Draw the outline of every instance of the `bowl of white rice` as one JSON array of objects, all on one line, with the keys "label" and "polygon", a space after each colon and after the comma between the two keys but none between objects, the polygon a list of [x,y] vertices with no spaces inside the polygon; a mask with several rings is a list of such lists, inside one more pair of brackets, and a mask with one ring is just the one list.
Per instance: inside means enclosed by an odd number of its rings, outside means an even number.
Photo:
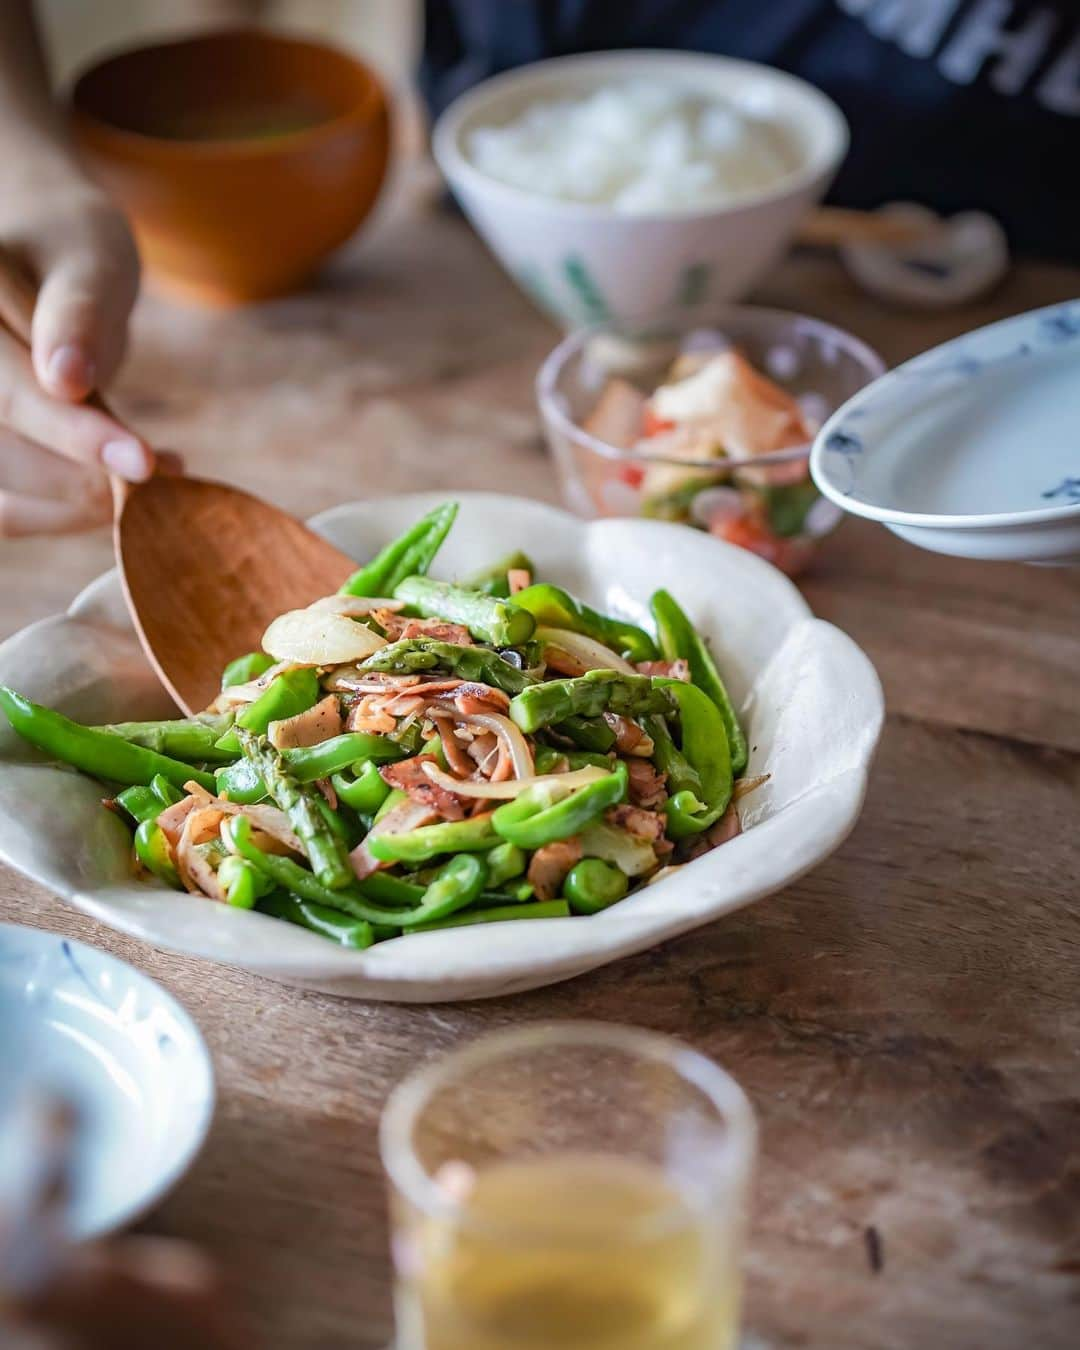
[{"label": "bowl of white rice", "polygon": [[847,150],[848,128],[837,107],[812,85],[771,67],[712,55],[656,51],[626,51],[564,57],[527,66],[487,80],[455,100],[435,125],[434,155],[462,208],[500,261],[539,305],[566,328],[739,299],[764,275],[788,245],[802,215],[822,198]]}]

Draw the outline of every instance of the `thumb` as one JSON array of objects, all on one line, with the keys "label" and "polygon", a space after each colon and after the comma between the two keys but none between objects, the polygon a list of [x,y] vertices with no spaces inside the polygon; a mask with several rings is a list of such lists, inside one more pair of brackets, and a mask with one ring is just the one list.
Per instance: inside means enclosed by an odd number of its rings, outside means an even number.
[{"label": "thumb", "polygon": [[44,272],[32,323],[32,351],[35,373],[42,387],[53,396],[75,401],[84,399],[91,391],[106,384],[118,366],[124,350],[127,322],[137,292],[138,269],[132,248],[130,258],[119,257],[99,248],[69,254],[56,259]]}]

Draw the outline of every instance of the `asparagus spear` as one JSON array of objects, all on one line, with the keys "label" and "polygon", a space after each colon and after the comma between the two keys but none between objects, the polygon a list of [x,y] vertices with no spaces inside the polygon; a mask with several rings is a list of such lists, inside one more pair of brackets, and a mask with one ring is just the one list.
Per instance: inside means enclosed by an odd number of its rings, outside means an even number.
[{"label": "asparagus spear", "polygon": [[394,596],[417,609],[426,617],[438,617],[464,626],[477,638],[495,647],[514,646],[527,641],[535,630],[535,621],[532,616],[511,602],[476,591],[419,576],[405,578],[395,589]]},{"label": "asparagus spear", "polygon": [[130,743],[185,762],[221,763],[234,757],[216,748],[216,743],[231,727],[233,720],[232,713],[171,720],[120,723],[100,726],[95,729],[117,736]]},{"label": "asparagus spear", "polygon": [[621,674],[610,670],[593,670],[580,677],[536,684],[524,690],[511,701],[509,715],[524,733],[532,733],[543,727],[575,716],[596,717],[606,711],[628,716],[657,713],[670,714],[674,711],[673,701],[667,691],[645,676]]},{"label": "asparagus spear", "polygon": [[487,684],[513,695],[519,693],[535,681],[531,676],[511,664],[495,653],[484,648],[458,645],[428,638],[403,639],[382,648],[362,663],[362,668],[397,673],[412,673],[440,666],[464,680]]},{"label": "asparagus spear", "polygon": [[351,884],[354,879],[345,842],[330,827],[325,811],[326,803],[317,789],[300,783],[289,773],[281,756],[264,736],[239,728],[238,736],[243,754],[258,772],[269,794],[278,807],[286,813],[293,829],[303,845],[315,877],[325,887],[336,890]]}]

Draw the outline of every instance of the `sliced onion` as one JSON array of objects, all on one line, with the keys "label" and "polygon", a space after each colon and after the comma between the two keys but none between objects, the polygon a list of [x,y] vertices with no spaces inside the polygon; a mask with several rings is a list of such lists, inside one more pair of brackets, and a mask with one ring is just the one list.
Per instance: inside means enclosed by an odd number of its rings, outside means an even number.
[{"label": "sliced onion", "polygon": [[339,594],[321,597],[306,608],[310,610],[337,614],[355,618],[366,616],[380,609],[395,612],[405,609],[405,601],[383,597],[361,597]]},{"label": "sliced onion", "polygon": [[175,861],[180,878],[186,889],[192,893],[205,895],[214,901],[225,901],[224,892],[214,869],[205,856],[198,851],[198,845],[216,836],[225,813],[213,805],[192,809],[186,819],[178,842],[175,849]]},{"label": "sliced onion", "polygon": [[277,660],[288,660],[310,665],[333,666],[365,659],[386,644],[385,640],[363,624],[341,615],[308,609],[287,612],[274,620],[264,634],[262,642],[263,649]]},{"label": "sliced onion", "polygon": [[643,875],[656,867],[657,858],[651,843],[601,819],[586,827],[580,836],[584,856],[599,858],[616,866],[631,878]]},{"label": "sliced onion", "polygon": [[466,724],[479,726],[494,733],[504,747],[510,760],[514,778],[521,779],[532,779],[535,773],[532,754],[521,730],[505,715],[494,713],[457,714],[456,720]]},{"label": "sliced onion", "polygon": [[367,693],[383,693],[415,687],[421,684],[421,674],[395,674],[366,671],[355,665],[346,665],[336,669],[324,680],[324,687],[333,691],[341,691]]},{"label": "sliced onion", "polygon": [[495,782],[475,779],[460,779],[442,770],[435,762],[425,762],[422,766],[424,773],[433,783],[459,796],[473,798],[511,800],[527,789],[539,786],[556,786],[565,788],[567,793],[608,775],[597,765],[589,765],[571,772]]},{"label": "sliced onion", "polygon": [[636,673],[631,665],[614,651],[592,638],[569,630],[541,626],[536,629],[534,637],[545,644],[566,653],[582,667],[582,671],[597,669],[611,669],[623,674],[632,674]]},{"label": "sliced onion", "polygon": [[732,800],[737,801],[763,785],[770,779],[771,775],[767,773],[752,777],[737,779],[733,785]]},{"label": "sliced onion", "polygon": [[238,704],[245,704],[253,702],[260,697],[274,678],[288,670],[296,669],[298,665],[307,664],[290,661],[282,661],[276,663],[256,679],[242,684],[230,686],[219,694],[214,703],[223,705],[226,709]]},{"label": "sliced onion", "polygon": [[255,827],[290,850],[301,854],[305,853],[304,846],[293,830],[285,813],[269,803],[241,804],[214,796],[192,780],[185,785],[185,790],[207,807],[212,806],[225,816],[245,815]]}]

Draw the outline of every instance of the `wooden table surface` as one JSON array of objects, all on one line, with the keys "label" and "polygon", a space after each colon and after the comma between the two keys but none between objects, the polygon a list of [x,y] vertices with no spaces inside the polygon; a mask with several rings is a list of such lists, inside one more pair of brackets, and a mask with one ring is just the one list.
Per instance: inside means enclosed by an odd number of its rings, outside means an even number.
[{"label": "wooden table surface", "polygon": [[[203,1157],[145,1228],[195,1238],[224,1263],[263,1347],[382,1347],[390,1331],[386,1222],[374,1126],[389,1087],[418,1064],[485,1029],[564,1015],[631,1021],[685,1038],[735,1072],[756,1104],[764,1135],[751,1249],[748,1324],[771,1347],[1073,1348],[1080,1343],[1080,948],[1077,847],[1080,789],[1080,572],[964,562],[921,553],[866,522],[850,522],[829,540],[803,589],[814,609],[862,643],[880,672],[890,712],[862,821],[840,852],[794,887],[708,928],[560,987],[499,1001],[425,1008],[346,1003],[150,949],[105,930],[13,873],[0,873],[0,913],[100,944],[150,973],[185,1002],[202,1025],[216,1063],[221,1100]],[[184,449],[193,469],[227,476],[300,513],[392,489],[491,487],[552,499],[554,488],[533,405],[531,378],[555,335],[510,285],[458,219],[416,210],[383,218],[308,295],[245,312],[207,315],[143,299],[116,402],[155,441]],[[754,298],[834,319],[871,341],[892,363],[985,320],[1080,293],[1080,272],[1026,265],[986,303],[940,317],[894,314],[865,298],[829,259],[795,257]],[[107,538],[3,545],[0,634],[55,610],[110,560]]]}]

